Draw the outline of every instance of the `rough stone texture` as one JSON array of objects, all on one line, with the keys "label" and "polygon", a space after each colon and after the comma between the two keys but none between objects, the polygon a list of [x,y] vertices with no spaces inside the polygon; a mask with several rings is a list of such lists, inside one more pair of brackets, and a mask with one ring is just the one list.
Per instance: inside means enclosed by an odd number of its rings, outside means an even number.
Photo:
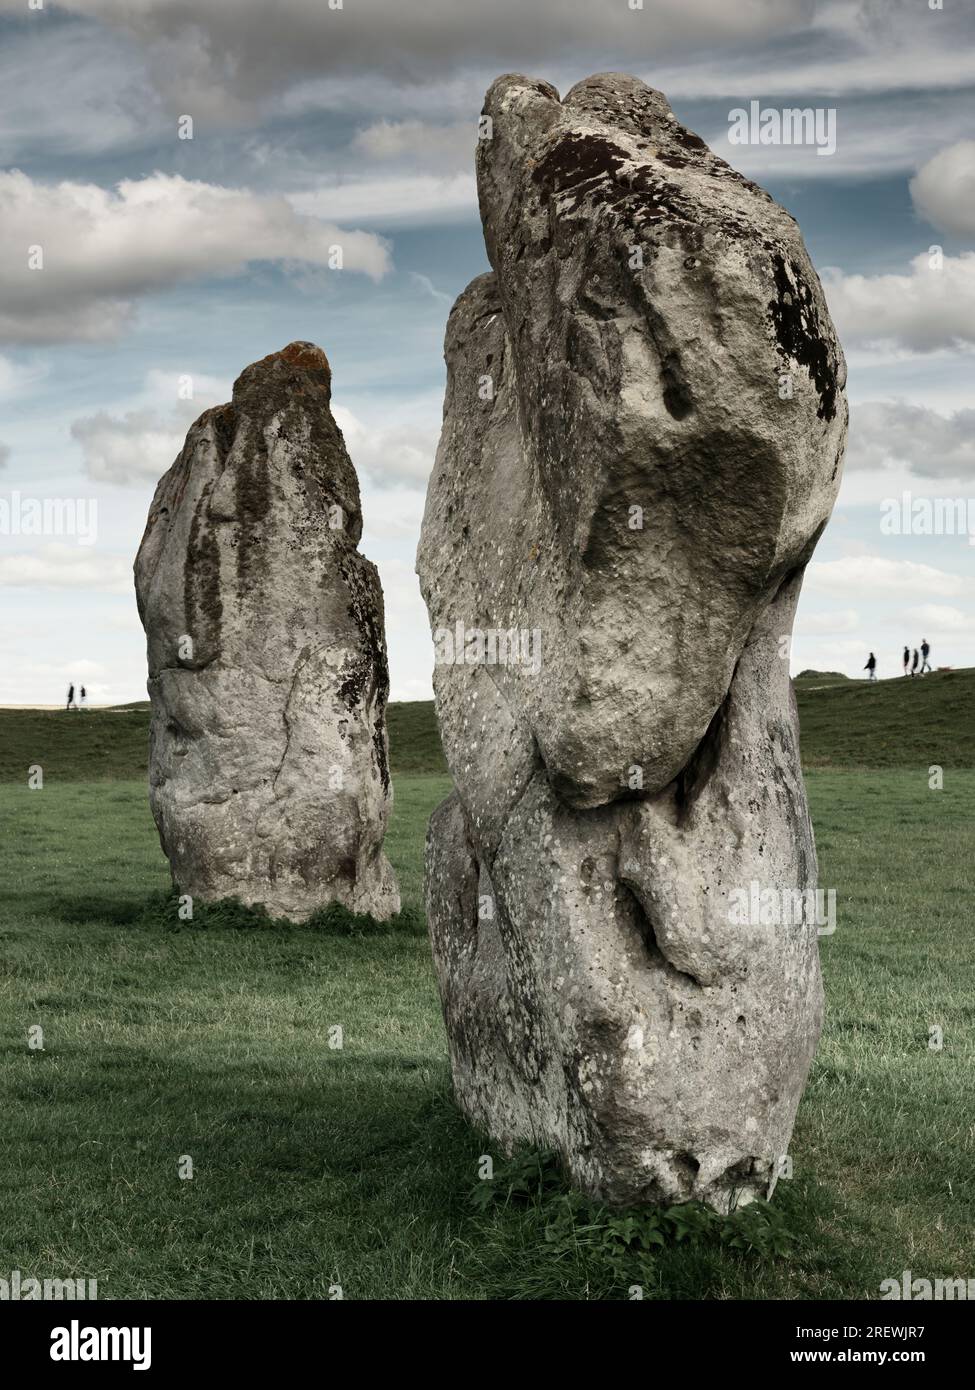
[{"label": "rough stone texture", "polygon": [[183,451],[157,487],[135,569],[139,610],[147,635],[151,704],[150,801],[177,889],[206,900],[234,896],[299,921],[333,900],[384,919],[400,907],[394,876],[381,847],[391,802],[385,721],[388,679],[382,594],[377,571],[357,550],[362,525],[357,477],[330,409],[330,368],[325,354],[311,343],[294,343],[245,369],[234,386],[232,403],[205,412],[189,431]]},{"label": "rough stone texture", "polygon": [[[448,380],[443,432],[428,497],[417,565],[439,653],[435,685],[442,735],[457,792],[435,813],[428,840],[428,910],[458,1097],[469,1116],[508,1149],[525,1140],[557,1147],[576,1182],[609,1201],[705,1199],[720,1209],[772,1189],[821,1025],[816,922],[776,927],[731,922],[735,891],[814,887],[815,853],[801,776],[786,649],[803,570],[834,504],[846,434],[845,367],[817,278],[792,217],[677,123],[664,97],[633,78],[603,74],[580,83],[562,101],[547,83],[513,75],[495,81],[484,105],[494,133],[477,148],[481,214],[493,273],[474,280],[452,310],[446,337]],[[475,631],[538,630],[542,662],[492,662]],[[460,622],[469,636],[464,661],[442,641]]]}]

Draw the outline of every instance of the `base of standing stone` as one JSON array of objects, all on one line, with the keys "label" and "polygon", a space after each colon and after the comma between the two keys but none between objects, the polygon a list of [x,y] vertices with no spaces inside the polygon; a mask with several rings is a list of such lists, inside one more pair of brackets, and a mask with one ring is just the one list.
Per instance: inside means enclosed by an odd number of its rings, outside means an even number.
[{"label": "base of standing stone", "polygon": [[544,771],[536,772],[511,813],[492,863],[480,860],[457,793],[441,805],[431,821],[427,847],[427,910],[458,1103],[470,1121],[507,1152],[526,1144],[557,1150],[574,1185],[612,1205],[702,1200],[721,1212],[771,1193],[786,1158],[795,1115],[821,1028],[822,996],[815,915],[805,906],[797,923],[754,920],[750,905],[772,890],[784,905],[815,886],[816,864],[799,759],[797,728],[786,663],[778,653],[777,634],[790,628],[798,582],[773,603],[746,648],[721,712],[689,773],[659,796],[584,812],[565,807],[553,794]]}]

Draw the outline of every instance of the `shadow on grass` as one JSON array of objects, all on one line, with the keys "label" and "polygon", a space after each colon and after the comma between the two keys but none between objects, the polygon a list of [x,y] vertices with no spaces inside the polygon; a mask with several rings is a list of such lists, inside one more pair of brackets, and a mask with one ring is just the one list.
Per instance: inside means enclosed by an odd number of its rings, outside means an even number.
[{"label": "shadow on grass", "polygon": [[338,902],[331,903],[302,923],[274,917],[260,904],[248,905],[233,897],[209,902],[197,899],[191,903],[189,917],[183,900],[174,892],[159,891],[144,898],[125,899],[87,894],[79,897],[53,896],[47,904],[51,913],[70,925],[104,925],[125,927],[156,928],[172,932],[199,930],[258,931],[306,931],[329,935],[355,937],[398,934],[419,937],[427,935],[424,913],[409,906],[388,919],[379,920],[368,914],[353,912]]},{"label": "shadow on grass", "polygon": [[144,898],[127,899],[116,896],[85,895],[77,897],[60,896],[49,899],[49,909],[52,915],[72,925],[93,925],[131,926],[141,921],[145,915],[147,903]]},{"label": "shadow on grass", "polygon": [[405,908],[389,919],[379,920],[370,914],[354,912],[338,902],[332,902],[301,923],[282,917],[273,917],[262,904],[248,905],[233,897],[210,902],[197,899],[189,906],[192,916],[188,918],[184,899],[175,893],[158,893],[149,896],[136,919],[140,925],[157,926],[170,931],[220,929],[238,931],[299,930],[337,936],[376,936],[394,934],[423,936],[427,933],[424,915],[415,908]]}]

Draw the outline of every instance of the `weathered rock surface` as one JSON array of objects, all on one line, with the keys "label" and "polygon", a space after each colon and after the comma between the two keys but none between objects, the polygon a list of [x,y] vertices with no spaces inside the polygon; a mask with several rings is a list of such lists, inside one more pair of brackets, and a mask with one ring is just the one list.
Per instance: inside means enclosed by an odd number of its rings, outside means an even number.
[{"label": "weathered rock surface", "polygon": [[438,651],[435,685],[442,735],[457,792],[435,814],[428,841],[428,912],[460,1104],[507,1149],[525,1140],[556,1146],[581,1185],[611,1201],[704,1199],[721,1208],[773,1187],[820,1027],[821,993],[814,914],[789,927],[734,920],[741,892],[808,890],[817,882],[788,673],[788,641],[802,573],[835,501],[846,434],[845,367],[818,281],[793,218],[678,124],[663,96],[630,77],[603,74],[580,83],[562,101],[547,83],[512,75],[495,81],[484,105],[494,130],[478,147],[479,202],[493,273],[474,280],[453,308],[446,336],[448,381],[443,432],[428,497],[417,565]]},{"label": "weathered rock surface", "polygon": [[135,569],[139,610],[147,635],[151,704],[150,801],[177,889],[205,900],[234,896],[299,921],[333,900],[384,919],[400,907],[395,879],[382,847],[391,800],[385,720],[388,680],[382,594],[377,571],[357,550],[362,524],[357,477],[330,409],[330,369],[325,353],[310,343],[294,343],[245,369],[234,386],[232,403],[205,412],[189,431],[183,451],[157,487]]}]

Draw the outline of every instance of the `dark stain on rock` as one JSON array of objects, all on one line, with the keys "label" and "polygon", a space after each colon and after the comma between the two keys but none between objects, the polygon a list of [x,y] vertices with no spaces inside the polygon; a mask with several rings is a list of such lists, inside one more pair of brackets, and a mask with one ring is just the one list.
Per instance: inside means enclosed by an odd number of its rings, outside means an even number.
[{"label": "dark stain on rock", "polygon": [[670,415],[677,420],[683,420],[692,412],[694,404],[689,386],[680,372],[680,361],[676,352],[671,352],[661,362],[661,376],[664,404]]},{"label": "dark stain on rock", "polygon": [[185,664],[196,669],[210,662],[218,652],[220,646],[223,610],[220,569],[220,552],[216,537],[210,527],[207,513],[212,485],[202,492],[195,508],[190,526],[184,574],[184,604],[188,633],[194,644],[194,660]]},{"label": "dark stain on rock", "polygon": [[[674,784],[675,801],[679,826],[684,826],[697,800],[716,769],[724,745],[728,705],[731,697],[729,692],[712,718],[707,731],[685,768],[678,774]],[[731,685],[735,682],[733,674]]]},{"label": "dark stain on rock", "polygon": [[772,256],[776,295],[769,306],[777,339],[784,353],[807,369],[820,397],[818,417],[828,422],[836,416],[837,383],[835,358],[821,332],[818,315],[810,288],[802,278],[794,263],[790,263],[792,271],[791,279],[782,255],[777,253]]},{"label": "dark stain on rock", "polygon": [[693,132],[675,123],[670,133],[674,139],[688,149],[710,154],[709,148],[704,140]]},{"label": "dark stain on rock", "polygon": [[385,712],[389,688],[388,664],[383,630],[384,622],[378,579],[373,566],[356,553],[345,557],[340,564],[340,571],[349,595],[349,613],[360,635],[360,652],[344,673],[338,691],[339,696],[351,713],[356,713],[373,699],[375,708],[373,720],[372,739],[383,790],[389,792],[390,777],[385,729]]},{"label": "dark stain on rock", "polygon": [[550,196],[571,189],[579,189],[584,185],[613,176],[627,157],[624,151],[611,141],[599,136],[570,132],[552,148],[533,171],[532,178],[542,188],[541,198],[544,205]]},{"label": "dark stain on rock", "polygon": [[238,593],[242,598],[246,592],[252,591],[267,571],[266,538],[265,522],[270,510],[271,500],[270,470],[266,446],[262,437],[255,437],[243,448],[238,451],[234,475],[237,528],[236,564]]},{"label": "dark stain on rock", "polygon": [[231,402],[207,411],[201,419],[209,418],[210,423],[220,457],[225,460],[232,446],[236,427],[236,413]]}]

